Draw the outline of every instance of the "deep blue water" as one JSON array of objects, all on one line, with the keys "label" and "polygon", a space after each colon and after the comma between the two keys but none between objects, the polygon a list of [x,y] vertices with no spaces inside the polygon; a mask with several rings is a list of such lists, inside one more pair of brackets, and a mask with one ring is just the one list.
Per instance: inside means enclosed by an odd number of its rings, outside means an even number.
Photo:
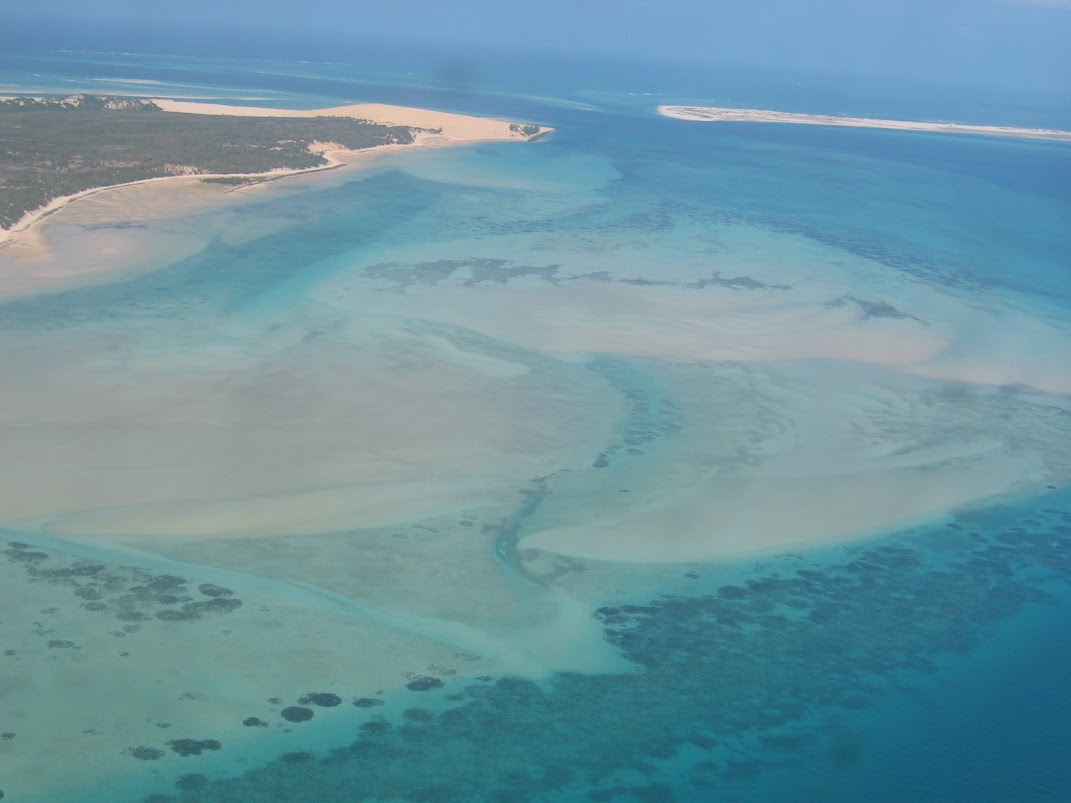
[{"label": "deep blue water", "polygon": [[[400,718],[369,720],[354,729],[352,743],[329,752],[293,752],[259,767],[234,767],[235,777],[193,775],[153,800],[213,801],[492,800],[697,800],[1057,801],[1071,798],[1071,698],[1066,693],[1071,676],[1071,498],[1062,484],[1025,499],[980,508],[860,543],[738,563],[679,567],[697,575],[693,593],[629,594],[594,612],[609,642],[640,669],[632,674],[560,674],[540,683],[500,676],[449,689],[457,696],[444,713],[411,706]],[[599,183],[591,200],[559,211],[550,200],[507,189],[466,188],[468,206],[455,206],[458,184],[387,169],[305,200],[266,201],[249,214],[288,208],[294,227],[237,245],[215,242],[202,253],[143,278],[0,305],[0,332],[56,330],[109,321],[175,320],[193,325],[242,312],[261,298],[316,282],[338,257],[360,258],[409,243],[528,234],[601,237],[617,231],[653,236],[683,222],[738,222],[804,237],[868,259],[949,295],[976,292],[1012,297],[1065,324],[1071,298],[1071,149],[1065,144],[781,126],[715,127],[657,118],[651,101],[626,94],[628,83],[672,82],[672,75],[602,77],[581,94],[567,76],[547,76],[511,95],[508,77],[487,78],[478,94],[345,67],[100,56],[53,56],[0,61],[2,80],[125,78],[188,82],[226,97],[262,90],[288,105],[316,106],[327,100],[383,101],[537,120],[560,130],[534,146],[536,166],[581,157],[612,165],[621,178]],[[632,403],[629,415],[674,424],[638,361],[597,365]],[[881,99],[857,94],[845,112],[926,117],[948,106],[931,97],[912,102],[892,91]],[[474,162],[482,171],[517,154],[489,145]],[[671,102],[703,102],[708,96],[677,83]],[[531,213],[476,217],[471,208],[503,209],[507,201]],[[1016,109],[1007,123],[1042,118]],[[109,790],[91,790],[86,800],[111,800]],[[725,97],[755,97],[744,84]],[[770,84],[760,100],[777,105]],[[621,430],[647,425],[630,419]]]}]

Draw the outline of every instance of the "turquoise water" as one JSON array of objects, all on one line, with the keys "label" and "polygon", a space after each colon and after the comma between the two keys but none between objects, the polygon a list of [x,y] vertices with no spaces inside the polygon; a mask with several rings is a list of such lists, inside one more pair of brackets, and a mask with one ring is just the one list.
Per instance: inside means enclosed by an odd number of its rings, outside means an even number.
[{"label": "turquoise water", "polygon": [[[53,54],[0,63],[4,89],[133,91],[303,107],[372,99],[538,121],[558,128],[547,139],[400,155],[304,190],[264,194],[204,215],[53,223],[50,232],[67,243],[92,231],[190,237],[201,245],[153,270],[0,303],[0,419],[5,610],[0,622],[0,787],[11,800],[1065,800],[1071,792],[1068,701],[1071,546],[1070,332],[1071,150],[1064,144],[844,129],[702,125],[656,117],[655,104],[776,95],[770,83],[709,89],[654,72],[484,77],[463,91],[434,83],[419,69],[137,56]],[[903,92],[854,100],[853,113],[912,116]],[[1019,124],[1052,112],[1015,109],[1011,119],[976,119],[963,99],[964,119]]]}]

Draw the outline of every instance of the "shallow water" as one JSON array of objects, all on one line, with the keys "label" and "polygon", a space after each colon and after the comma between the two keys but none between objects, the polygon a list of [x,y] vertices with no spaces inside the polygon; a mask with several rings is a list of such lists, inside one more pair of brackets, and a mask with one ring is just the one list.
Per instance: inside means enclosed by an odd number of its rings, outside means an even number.
[{"label": "shallow water", "polygon": [[[1056,637],[1067,628],[1071,545],[1068,284],[1071,151],[1062,145],[853,130],[691,124],[653,117],[648,99],[548,87],[541,100],[502,89],[462,97],[409,82],[403,101],[535,119],[559,128],[547,140],[391,156],[367,171],[256,197],[204,214],[125,220],[122,203],[88,205],[51,225],[66,260],[87,228],[159,245],[184,234],[196,246],[156,268],[0,304],[0,522],[5,530],[1,617],[0,786],[12,800],[697,799],[1064,799],[1071,781],[1058,758],[1071,718],[1058,694],[1071,666]],[[351,101],[355,86],[397,91],[402,79],[329,65],[246,65],[224,82],[221,64],[90,57],[53,63],[55,88],[142,72],[175,93],[183,70],[219,99],[271,95],[271,105]]]}]

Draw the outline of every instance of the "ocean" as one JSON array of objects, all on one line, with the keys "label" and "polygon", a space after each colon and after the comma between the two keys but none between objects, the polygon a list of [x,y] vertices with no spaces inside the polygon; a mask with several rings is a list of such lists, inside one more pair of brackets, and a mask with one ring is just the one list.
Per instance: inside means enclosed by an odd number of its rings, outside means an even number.
[{"label": "ocean", "polygon": [[1066,143],[812,126],[694,123],[657,116],[658,104],[765,106],[795,111],[1071,128],[1066,110],[1014,99],[771,76],[699,75],[653,65],[541,64],[434,58],[355,64],[59,51],[0,59],[0,92],[143,94],[290,108],[385,102],[535,122],[557,129],[538,141],[421,150],[205,206],[173,206],[156,196],[100,196],[71,205],[47,224],[53,262],[26,266],[0,253],[0,277],[141,254],[118,273],[0,300],[0,600],[0,789],[10,801],[857,801],[1060,801],[1070,798],[1071,486],[1071,150]]}]

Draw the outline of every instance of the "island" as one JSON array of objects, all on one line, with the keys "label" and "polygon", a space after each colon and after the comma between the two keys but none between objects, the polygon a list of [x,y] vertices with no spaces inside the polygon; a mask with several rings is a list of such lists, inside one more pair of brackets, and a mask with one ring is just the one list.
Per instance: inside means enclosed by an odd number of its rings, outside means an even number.
[{"label": "island", "polygon": [[499,140],[530,141],[553,130],[543,126],[381,104],[360,104],[313,110],[274,109],[159,99],[129,98],[80,94],[66,98],[0,97],[0,236],[24,231],[71,201],[106,188],[147,181],[179,177],[223,184],[240,185],[341,166],[353,154],[374,149],[455,144]]},{"label": "island", "polygon": [[955,134],[963,134],[1071,141],[1071,131],[965,124],[961,123],[914,121],[797,113],[755,109],[700,106],[661,105],[657,110],[663,116],[684,120],[706,122],[753,122],[870,128]]}]

